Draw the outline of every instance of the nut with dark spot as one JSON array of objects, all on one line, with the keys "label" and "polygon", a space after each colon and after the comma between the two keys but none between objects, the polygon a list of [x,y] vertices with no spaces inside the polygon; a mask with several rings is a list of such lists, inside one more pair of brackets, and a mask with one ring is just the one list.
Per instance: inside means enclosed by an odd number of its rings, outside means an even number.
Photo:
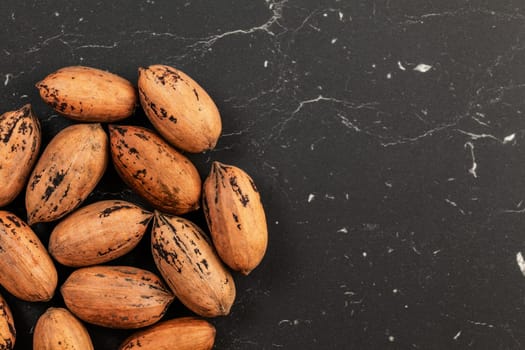
[{"label": "nut with dark spot", "polygon": [[5,211],[0,211],[0,284],[10,293],[22,300],[27,301],[48,301],[53,297],[57,283],[58,278],[56,269],[47,251],[40,241],[38,237],[28,225],[12,213]]},{"label": "nut with dark spot", "polygon": [[165,285],[159,277],[149,271],[133,267],[121,266],[95,266],[75,270],[67,279],[60,289],[67,308],[78,317],[86,322],[105,327],[125,329],[139,328],[154,324],[161,319],[174,298],[173,294]]},{"label": "nut with dark spot", "polygon": [[131,251],[139,242],[142,238],[153,215],[151,212],[146,211],[132,203],[121,200],[108,200],[94,203],[77,210],[60,222],[52,231],[49,242],[49,252],[61,264],[74,267],[96,265],[113,260]]},{"label": "nut with dark spot", "polygon": [[117,75],[94,68],[81,66],[72,66],[63,68],[49,75],[36,85],[43,100],[59,113],[72,119],[87,122],[112,122],[124,119],[132,115],[137,104],[137,94],[135,89],[129,81]]},{"label": "nut with dark spot", "polygon": [[50,307],[39,318],[34,329],[33,340],[33,350],[93,350],[94,348],[90,336],[84,325],[65,308]]},{"label": "nut with dark spot", "polygon": [[207,321],[193,317],[182,317],[158,323],[150,328],[134,333],[124,341],[119,348],[119,350],[133,350],[137,349],[146,350],[173,349],[182,350],[211,350],[214,344],[216,332],[215,327]]},{"label": "nut with dark spot", "polygon": [[266,251],[268,240],[267,226],[265,214],[258,191],[249,175],[241,169],[234,166],[214,162],[209,175],[203,184],[203,204],[204,212],[213,241],[220,257],[229,267],[246,275],[250,273],[261,262]]},{"label": "nut with dark spot", "polygon": [[16,331],[14,322],[12,314],[10,309],[7,303],[4,298],[0,295],[0,349],[10,350],[14,349],[16,338]]},{"label": "nut with dark spot", "polygon": [[54,137],[47,146],[37,163],[29,180],[26,192],[26,206],[29,224],[53,221],[62,217],[74,210],[84,201],[98,183],[105,171],[108,160],[108,139],[100,124],[77,124],[65,128]]},{"label": "nut with dark spot", "polygon": [[166,215],[156,212],[151,237],[151,247],[155,263],[161,274],[174,293],[184,305],[197,314],[206,317],[215,317],[229,314],[230,309],[234,301],[236,292],[234,282],[232,277],[217,255],[209,239],[201,229],[189,220],[179,217]]},{"label": "nut with dark spot", "polygon": [[163,211],[175,214],[182,214],[199,208],[199,202],[201,191],[201,181],[199,173],[190,160],[173,148],[151,130],[134,126],[117,126],[109,125],[110,135],[111,154],[115,168],[123,180],[136,192],[157,208]]},{"label": "nut with dark spot", "polygon": [[17,110],[4,113],[0,117],[0,178],[2,182],[0,189],[0,207],[5,206],[14,200],[17,195],[23,190],[30,173],[37,159],[41,143],[41,131],[38,119],[34,114],[30,105],[28,104]]},{"label": "nut with dark spot", "polygon": [[195,153],[202,152],[214,148],[221,133],[222,127],[220,114],[212,99],[200,85],[185,73],[172,67],[161,65],[153,65],[146,68],[139,68],[139,76],[138,85],[141,104],[147,116],[156,129],[170,144],[184,151]]}]

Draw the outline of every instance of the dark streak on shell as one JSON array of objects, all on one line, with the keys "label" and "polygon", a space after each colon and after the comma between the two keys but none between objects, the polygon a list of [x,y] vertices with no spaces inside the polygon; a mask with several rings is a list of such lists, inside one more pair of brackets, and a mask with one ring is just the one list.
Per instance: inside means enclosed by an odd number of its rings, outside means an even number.
[{"label": "dark streak on shell", "polygon": [[6,112],[0,116],[0,177],[9,176],[7,180],[3,179],[2,187],[0,189],[0,206],[4,206],[10,203],[23,189],[30,174],[32,168],[37,159],[38,154],[41,142],[41,130],[39,120],[34,114],[30,104],[26,104],[21,108],[15,111]]},{"label": "dark streak on shell", "polygon": [[111,153],[116,171],[126,184],[160,210],[176,214],[181,214],[198,208],[201,188],[201,182],[198,172],[188,159],[170,146],[154,133],[145,128],[130,126],[119,126],[109,125],[110,133]]},{"label": "dark streak on shell", "polygon": [[130,209],[134,208],[133,206],[124,204],[119,204],[112,206],[104,209],[104,210],[100,212],[99,217],[107,217],[111,215],[113,213],[120,210],[125,209]]},{"label": "dark streak on shell", "polygon": [[[106,168],[108,140],[106,135],[99,124],[75,124],[62,130],[53,138],[44,151],[33,171],[26,192],[26,208],[28,212],[28,220],[30,224],[38,222],[47,222],[55,220],[64,216],[73,210],[85,200],[102,176]],[[67,145],[67,152],[63,149]],[[85,161],[90,158],[90,162]]]},{"label": "dark streak on shell", "polygon": [[[113,328],[138,328],[153,324],[159,320],[164,314],[175,297],[161,279],[151,272],[139,268],[124,266],[96,266],[76,270],[71,274],[62,287],[62,293],[66,304],[71,311],[84,321],[102,326]],[[115,306],[113,310],[109,307],[102,310],[90,310],[91,298],[96,299],[105,298],[109,304]],[[80,292],[84,297],[77,300],[71,297],[79,295]],[[153,313],[153,309],[160,309],[158,313]],[[123,297],[123,292],[130,295]],[[144,290],[151,290],[151,294]],[[152,311],[145,311],[152,307]],[[120,296],[115,299],[115,295]]]},{"label": "dark streak on shell", "polygon": [[210,240],[201,229],[188,220],[173,216],[166,215],[156,212],[152,231],[151,244],[155,262],[159,270],[172,289],[183,303],[192,310],[202,316],[212,317],[227,314],[235,296],[235,288],[233,284],[229,285],[231,277],[218,258]]},{"label": "dark streak on shell", "polygon": [[0,343],[0,350],[11,350],[14,348],[14,344],[16,339],[16,331],[14,323],[11,312],[4,298],[0,296],[0,322],[6,322],[8,327],[9,334],[0,334],[1,338]]}]

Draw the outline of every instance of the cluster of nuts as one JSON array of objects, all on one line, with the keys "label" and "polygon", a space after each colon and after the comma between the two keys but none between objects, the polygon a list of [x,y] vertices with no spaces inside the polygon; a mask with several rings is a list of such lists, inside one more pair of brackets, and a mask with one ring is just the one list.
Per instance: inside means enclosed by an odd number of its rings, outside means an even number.
[{"label": "cluster of nuts", "polygon": [[[216,105],[202,87],[181,71],[163,64],[139,69],[138,92],[130,82],[109,72],[87,67],[66,67],[51,74],[37,84],[42,99],[62,115],[80,122],[62,130],[48,143],[40,156],[41,132],[38,119],[29,105],[0,115],[0,208],[6,206],[25,189],[26,222],[9,211],[0,211],[0,283],[9,293],[24,301],[48,301],[53,297],[58,281],[54,260],[63,265],[76,268],[59,289],[67,308],[49,308],[39,319],[34,329],[33,349],[94,349],[91,340],[81,321],[105,327],[125,329],[145,328],[126,339],[119,349],[212,349],[215,339],[215,327],[200,317],[185,317],[159,322],[175,297],[198,316],[213,317],[228,314],[235,298],[235,285],[229,268],[247,275],[261,262],[267,247],[267,228],[265,215],[258,191],[249,175],[237,167],[214,162],[203,184],[195,165],[179,151],[195,153],[213,149],[221,133],[221,120]],[[156,209],[153,213],[133,203],[118,199],[101,201],[79,208],[103,176],[110,159],[122,180]],[[131,251],[145,235],[152,219],[150,252],[161,276],[137,267],[102,265]],[[15,323],[4,299],[0,295],[0,349],[13,349],[16,337]],[[156,131],[136,126],[109,125],[109,138],[101,124],[119,121],[133,115],[138,100]],[[47,250],[29,225],[60,220],[50,235]],[[179,216],[202,207],[212,240],[196,224]]]}]

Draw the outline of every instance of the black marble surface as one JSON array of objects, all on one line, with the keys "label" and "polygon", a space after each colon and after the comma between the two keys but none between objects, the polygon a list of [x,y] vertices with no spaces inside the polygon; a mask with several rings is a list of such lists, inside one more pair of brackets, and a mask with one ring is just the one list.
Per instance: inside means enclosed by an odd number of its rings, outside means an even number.
[{"label": "black marble surface", "polygon": [[[238,296],[230,316],[211,320],[217,328],[216,349],[519,349],[525,347],[525,271],[520,271],[520,252],[525,252],[525,7],[522,1],[413,0],[321,1],[305,0],[259,1],[6,1],[0,2],[0,93],[2,111],[15,109],[31,101],[43,125],[45,142],[70,122],[52,112],[39,98],[34,83],[62,66],[81,64],[106,69],[136,82],[137,67],[158,63],[173,65],[189,73],[207,89],[223,115],[223,134],[215,150],[202,155],[190,155],[204,178],[213,159],[237,165],[251,174],[261,191],[267,214],[270,237],[268,253],[262,265],[246,278],[235,274]],[[49,305],[63,305],[59,292],[50,304],[23,303],[6,296],[15,314],[18,337],[16,349],[30,349],[34,321]],[[87,202],[118,197],[142,203],[110,170]],[[114,349],[131,332],[89,327],[96,349]],[[132,254],[113,262],[153,268],[146,239]],[[180,304],[174,303],[166,317],[190,314]],[[45,243],[53,225],[38,225],[35,229]],[[22,198],[7,208],[25,218]],[[148,125],[143,114],[139,112],[125,123]],[[188,216],[203,225],[200,213]],[[71,270],[60,268],[61,282]]]}]

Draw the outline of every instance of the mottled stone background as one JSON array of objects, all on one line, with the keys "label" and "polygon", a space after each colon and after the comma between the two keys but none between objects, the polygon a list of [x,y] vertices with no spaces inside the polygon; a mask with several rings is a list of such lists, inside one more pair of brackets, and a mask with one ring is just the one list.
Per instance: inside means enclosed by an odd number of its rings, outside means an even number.
[{"label": "mottled stone background", "polygon": [[[239,295],[229,317],[210,320],[217,328],[216,349],[519,349],[525,347],[525,278],[520,270],[520,252],[525,252],[525,4],[521,1],[378,0],[188,1],[4,1],[0,2],[0,90],[3,112],[31,102],[43,125],[45,142],[70,122],[52,112],[39,98],[33,84],[61,66],[82,64],[109,70],[136,82],[137,67],[157,63],[173,65],[187,72],[202,84],[216,101],[223,117],[223,135],[214,151],[190,157],[205,177],[213,159],[238,165],[251,174],[261,191],[268,218],[270,245],[265,261],[249,277],[235,276]],[[50,304],[19,303],[6,294],[16,316],[19,349],[29,349],[35,320],[47,306],[63,304],[59,292]],[[87,202],[120,197],[145,204],[120,182],[112,168]],[[113,349],[131,332],[88,327],[98,350]],[[146,239],[134,253],[113,263],[153,267]],[[174,303],[166,317],[190,314],[179,303]],[[36,229],[45,243],[53,225],[37,225]],[[22,197],[8,208],[25,218]],[[125,123],[148,125],[141,111]],[[201,213],[188,216],[203,225]],[[71,270],[60,268],[61,282]]]}]

